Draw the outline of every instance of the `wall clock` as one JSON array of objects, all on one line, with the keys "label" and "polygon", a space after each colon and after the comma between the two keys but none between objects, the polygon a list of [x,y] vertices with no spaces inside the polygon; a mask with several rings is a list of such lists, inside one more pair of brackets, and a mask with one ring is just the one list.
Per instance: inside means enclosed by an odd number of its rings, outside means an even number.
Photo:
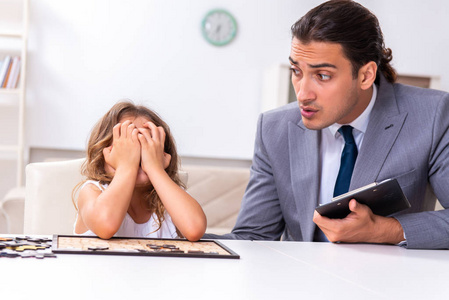
[{"label": "wall clock", "polygon": [[228,44],[235,38],[237,31],[237,24],[234,17],[227,11],[222,9],[215,9],[208,12],[203,19],[201,26],[203,35],[206,40],[211,44],[217,46],[223,46]]}]

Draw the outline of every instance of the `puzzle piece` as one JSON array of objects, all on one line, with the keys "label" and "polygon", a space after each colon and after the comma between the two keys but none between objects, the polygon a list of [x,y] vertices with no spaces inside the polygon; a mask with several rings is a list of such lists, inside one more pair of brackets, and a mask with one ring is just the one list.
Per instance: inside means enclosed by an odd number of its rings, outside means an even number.
[{"label": "puzzle piece", "polygon": [[9,242],[4,242],[3,244],[7,245],[6,246],[6,247],[13,248],[19,247],[21,246],[32,245],[30,244],[25,242],[21,242],[11,241]]},{"label": "puzzle piece", "polygon": [[23,252],[25,250],[42,250],[47,248],[43,246],[33,245],[25,245],[23,246],[16,247],[12,250],[14,250],[18,252]]},{"label": "puzzle piece", "polygon": [[39,253],[34,256],[38,259],[49,258],[56,258],[57,256],[55,254],[51,253]]},{"label": "puzzle piece", "polygon": [[24,236],[22,237],[19,236],[14,238],[16,241],[21,241],[26,240],[32,237],[27,236]]},{"label": "puzzle piece", "polygon": [[94,251],[98,251],[107,250],[110,248],[106,246],[97,246],[95,247],[88,247],[88,250]]},{"label": "puzzle piece", "polygon": [[0,257],[4,257],[11,258],[19,257],[20,255],[19,253],[12,251],[3,251],[1,252],[0,253]]},{"label": "puzzle piece", "polygon": [[52,239],[46,238],[38,238],[28,237],[25,239],[29,242],[40,243],[52,242]]}]

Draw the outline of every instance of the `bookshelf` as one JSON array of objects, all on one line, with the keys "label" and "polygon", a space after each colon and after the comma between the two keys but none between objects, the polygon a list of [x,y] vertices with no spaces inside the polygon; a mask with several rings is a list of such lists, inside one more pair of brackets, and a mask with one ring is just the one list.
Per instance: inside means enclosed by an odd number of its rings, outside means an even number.
[{"label": "bookshelf", "polygon": [[[15,55],[20,56],[21,60],[20,69],[20,76],[17,88],[0,88],[0,109],[6,106],[10,107],[15,106],[17,114],[16,119],[17,137],[14,143],[3,142],[4,139],[0,135],[0,154],[2,158],[11,159],[16,159],[16,187],[19,188],[24,184],[24,167],[25,163],[24,150],[24,132],[26,89],[26,73],[27,51],[29,12],[29,0],[17,0],[15,1],[4,1],[2,4],[6,5],[6,10],[10,6],[20,7],[21,20],[15,20],[19,25],[12,29],[0,23],[0,38],[3,42],[0,45],[0,59],[4,59],[8,55]],[[5,45],[14,45],[9,47]]]}]

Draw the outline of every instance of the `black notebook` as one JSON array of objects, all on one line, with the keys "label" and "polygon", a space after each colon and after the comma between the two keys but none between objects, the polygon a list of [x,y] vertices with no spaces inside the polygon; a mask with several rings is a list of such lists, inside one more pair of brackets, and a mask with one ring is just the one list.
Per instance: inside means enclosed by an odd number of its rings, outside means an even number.
[{"label": "black notebook", "polygon": [[410,204],[396,179],[388,179],[378,183],[376,182],[354,190],[333,198],[331,202],[321,205],[316,208],[317,212],[321,215],[330,218],[345,218],[350,213],[349,206],[349,200],[354,199],[360,203],[369,206],[373,213],[382,216],[387,216],[405,209],[409,208]]}]

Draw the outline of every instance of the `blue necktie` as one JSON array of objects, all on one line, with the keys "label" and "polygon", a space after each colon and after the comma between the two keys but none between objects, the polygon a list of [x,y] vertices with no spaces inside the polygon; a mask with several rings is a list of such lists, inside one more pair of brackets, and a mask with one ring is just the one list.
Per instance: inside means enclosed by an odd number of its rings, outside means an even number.
[{"label": "blue necktie", "polygon": [[343,137],[345,141],[345,145],[341,157],[341,162],[339,171],[334,190],[334,197],[348,192],[351,179],[353,171],[358,152],[357,147],[352,132],[353,127],[347,125],[343,125],[338,131]]}]

